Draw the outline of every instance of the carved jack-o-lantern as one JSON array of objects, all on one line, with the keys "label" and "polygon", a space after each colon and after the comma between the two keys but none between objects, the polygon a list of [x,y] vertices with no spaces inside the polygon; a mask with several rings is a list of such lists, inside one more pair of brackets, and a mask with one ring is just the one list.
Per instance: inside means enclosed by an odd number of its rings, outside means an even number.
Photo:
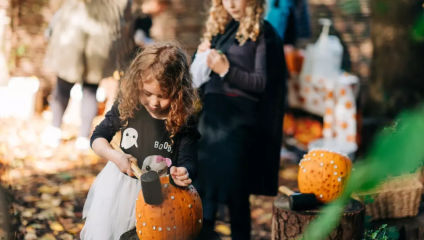
[{"label": "carved jack-o-lantern", "polygon": [[[169,176],[160,177],[160,184],[158,180],[157,186],[152,186],[157,190],[147,189],[143,184],[143,188],[140,192],[136,201],[136,229],[139,238],[145,240],[151,239],[158,240],[190,240],[197,237],[202,227],[203,221],[203,215],[201,199],[196,190],[192,185],[186,188],[181,188],[175,187],[170,183]],[[148,199],[153,197],[148,194],[153,195],[156,190],[161,202],[154,204],[150,203]],[[143,175],[141,178],[143,182]]]},{"label": "carved jack-o-lantern", "polygon": [[351,160],[346,156],[339,153],[328,151],[330,150],[315,149],[307,153],[301,161],[299,165],[298,182],[299,189],[301,193],[314,193],[319,201],[323,203],[327,203],[332,201],[338,197],[343,191],[346,181],[350,175],[352,166]]}]

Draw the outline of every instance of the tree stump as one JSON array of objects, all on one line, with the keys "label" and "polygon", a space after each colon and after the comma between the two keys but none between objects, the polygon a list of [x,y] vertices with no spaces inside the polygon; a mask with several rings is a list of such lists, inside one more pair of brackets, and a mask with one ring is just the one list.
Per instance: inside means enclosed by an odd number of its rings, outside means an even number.
[{"label": "tree stump", "polygon": [[[320,212],[320,209],[296,212],[289,209],[288,197],[283,196],[276,199],[273,206],[272,229],[272,240],[286,240],[295,239],[304,232],[311,221],[315,219]],[[355,200],[351,199],[346,207],[342,217],[340,223],[330,235],[327,239],[330,240],[362,240],[364,232],[365,209],[362,203]]]}]

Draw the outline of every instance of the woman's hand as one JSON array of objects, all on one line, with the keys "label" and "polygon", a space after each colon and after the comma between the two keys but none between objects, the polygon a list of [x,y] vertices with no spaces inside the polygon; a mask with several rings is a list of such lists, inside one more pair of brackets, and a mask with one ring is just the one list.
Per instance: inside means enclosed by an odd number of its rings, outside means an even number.
[{"label": "woman's hand", "polygon": [[178,186],[186,187],[192,183],[192,181],[189,177],[189,175],[187,169],[184,167],[178,167],[172,166],[170,170],[171,177],[173,178],[175,184],[180,185]]},{"label": "woman's hand", "polygon": [[137,164],[137,160],[131,155],[130,154],[126,154],[122,152],[115,150],[113,151],[115,151],[111,159],[111,161],[115,163],[120,170],[121,172],[125,173],[129,176],[134,176],[131,169],[131,162],[133,162],[136,164]]},{"label": "woman's hand", "polygon": [[228,70],[230,66],[228,60],[224,54],[220,54],[214,49],[212,49],[207,58],[207,64],[210,69],[214,72],[220,75],[224,74],[229,71]]},{"label": "woman's hand", "polygon": [[201,53],[207,51],[209,48],[210,50],[211,44],[210,42],[206,40],[207,41],[203,41],[198,47],[197,52]]}]

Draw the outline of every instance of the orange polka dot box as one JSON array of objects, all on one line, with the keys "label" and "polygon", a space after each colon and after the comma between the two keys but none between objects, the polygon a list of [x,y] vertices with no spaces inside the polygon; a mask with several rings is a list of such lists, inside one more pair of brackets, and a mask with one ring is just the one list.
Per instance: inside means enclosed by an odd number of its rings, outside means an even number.
[{"label": "orange polka dot box", "polygon": [[313,149],[303,156],[299,164],[298,183],[299,189],[301,193],[314,193],[316,196],[318,201],[322,203],[328,203],[340,196],[351,173],[352,166],[352,162],[347,155],[326,149]]}]

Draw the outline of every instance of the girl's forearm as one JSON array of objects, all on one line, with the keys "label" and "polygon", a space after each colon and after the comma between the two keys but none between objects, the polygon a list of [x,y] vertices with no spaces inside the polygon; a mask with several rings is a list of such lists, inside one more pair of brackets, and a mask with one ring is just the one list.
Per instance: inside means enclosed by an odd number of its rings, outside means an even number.
[{"label": "girl's forearm", "polygon": [[112,148],[110,144],[106,139],[102,138],[98,138],[93,141],[92,146],[93,151],[100,157],[109,161],[111,161],[115,163],[114,160],[116,158],[112,157],[116,154],[117,151]]}]

